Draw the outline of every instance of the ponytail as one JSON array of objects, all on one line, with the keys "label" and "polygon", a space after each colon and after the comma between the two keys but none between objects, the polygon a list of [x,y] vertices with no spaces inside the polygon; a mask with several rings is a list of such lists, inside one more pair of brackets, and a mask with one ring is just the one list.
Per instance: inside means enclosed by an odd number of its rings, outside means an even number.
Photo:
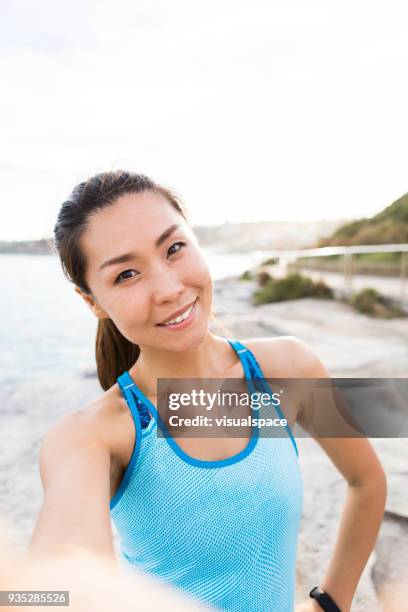
[{"label": "ponytail", "polygon": [[95,353],[97,368],[97,373],[100,384],[105,391],[115,384],[117,377],[125,371],[130,369],[139,357],[140,351],[139,346],[131,342],[124,336],[121,333],[111,319],[99,319],[96,336]]}]

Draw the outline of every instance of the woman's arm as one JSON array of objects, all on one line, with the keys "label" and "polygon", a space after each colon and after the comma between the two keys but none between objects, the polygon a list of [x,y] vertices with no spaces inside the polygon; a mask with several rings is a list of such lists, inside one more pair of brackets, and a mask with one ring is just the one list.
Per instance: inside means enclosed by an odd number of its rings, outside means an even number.
[{"label": "woman's arm", "polygon": [[[375,452],[367,439],[355,437],[345,438],[329,437],[331,438],[316,437],[315,439],[328,456],[347,482],[347,494],[341,517],[340,525],[333,554],[326,573],[319,585],[324,590],[328,592],[343,612],[348,612],[359,580],[376,541],[379,529],[383,518],[387,491],[386,476]],[[301,365],[299,377],[310,378],[331,378],[330,374],[310,348],[297,339],[291,339],[297,354],[297,359]],[[304,412],[300,412],[296,421],[313,436],[313,418]],[[315,601],[311,606],[303,609],[321,610]]]},{"label": "woman's arm", "polygon": [[114,549],[109,510],[110,492],[110,450],[99,435],[95,417],[91,419],[82,411],[61,417],[47,433],[40,450],[40,471],[44,492],[43,502],[27,553],[31,556],[60,554],[68,552],[73,547],[79,547],[96,553],[114,561],[116,557]]},{"label": "woman's arm", "polygon": [[119,563],[114,550],[109,511],[110,491],[110,460],[111,452],[106,441],[106,427],[99,429],[95,418],[91,418],[82,410],[59,419],[46,436],[40,449],[40,469],[44,490],[44,499],[28,550],[23,554],[14,552],[8,543],[0,540],[0,569],[4,565],[5,571],[0,572],[0,590],[19,590],[23,583],[25,590],[53,590],[63,589],[69,591],[69,609],[78,612],[110,612],[117,609],[123,612],[160,610],[194,612],[203,609],[191,598],[171,585],[162,584],[157,579],[135,569],[126,573]]},{"label": "woman's arm", "polygon": [[340,526],[334,550],[327,572],[319,586],[329,593],[343,612],[347,612],[350,608],[357,585],[370,554],[373,549],[384,514],[386,495],[386,479],[381,467],[376,465],[378,461],[368,441],[363,439],[320,439],[319,443],[348,481],[347,494],[341,517]]},{"label": "woman's arm", "polygon": [[[2,537],[2,519],[0,515],[0,591],[34,591],[49,592],[61,590],[68,592],[69,612],[112,612],[118,610],[122,612],[152,612],[152,610],[162,610],[168,612],[202,612],[203,608],[186,593],[180,591],[171,585],[161,583],[155,578],[135,568],[130,572],[125,572],[118,566],[114,566],[103,557],[83,548],[71,554],[46,557],[29,557],[18,550]],[[42,604],[34,610],[48,610]],[[12,606],[6,606],[5,610],[13,610]],[[18,605],[16,609],[23,610]]]}]

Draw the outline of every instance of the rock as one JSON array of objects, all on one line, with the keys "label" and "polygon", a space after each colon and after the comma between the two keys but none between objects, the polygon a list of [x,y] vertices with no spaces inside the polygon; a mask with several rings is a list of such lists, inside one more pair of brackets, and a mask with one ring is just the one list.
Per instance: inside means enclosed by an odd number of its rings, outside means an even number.
[{"label": "rock", "polygon": [[[315,352],[334,378],[351,377],[363,378],[376,377],[406,377],[408,372],[408,327],[404,319],[380,320],[356,312],[348,305],[340,302],[306,298],[256,306],[252,305],[251,296],[257,284],[229,279],[215,286],[214,299],[217,318],[228,328],[230,336],[240,339],[281,335],[293,335],[305,341]],[[391,612],[402,610],[408,598],[403,591],[403,568],[408,568],[408,489],[407,485],[408,467],[407,461],[408,439],[404,438],[370,439],[386,472],[388,485],[386,516],[382,524],[375,548],[372,552],[360,579],[352,606],[352,612]],[[307,597],[311,587],[321,582],[333,551],[347,486],[345,481],[315,441],[309,438],[297,438],[304,488],[304,505],[298,546],[296,602],[300,602]]]}]

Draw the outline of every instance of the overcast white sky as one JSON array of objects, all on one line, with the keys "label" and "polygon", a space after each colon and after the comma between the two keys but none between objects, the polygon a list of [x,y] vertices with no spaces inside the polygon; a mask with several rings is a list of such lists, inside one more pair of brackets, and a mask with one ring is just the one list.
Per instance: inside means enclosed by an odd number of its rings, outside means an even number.
[{"label": "overcast white sky", "polygon": [[148,174],[175,190],[184,200],[194,224],[210,224],[228,221],[288,220],[370,216],[408,191],[407,143],[408,139],[408,2],[393,0],[308,0],[142,0],[138,1],[72,0],[1,1],[0,37],[2,86],[0,121],[1,216],[0,239],[25,239],[51,236],[59,205],[77,182],[98,171],[123,167]]}]

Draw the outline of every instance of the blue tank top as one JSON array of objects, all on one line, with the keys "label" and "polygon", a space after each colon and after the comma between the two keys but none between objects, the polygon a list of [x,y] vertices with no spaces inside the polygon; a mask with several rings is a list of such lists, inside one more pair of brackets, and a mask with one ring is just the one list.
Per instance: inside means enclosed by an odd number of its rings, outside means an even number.
[{"label": "blue tank top", "polygon": [[[120,485],[110,503],[111,516],[119,536],[122,562],[180,589],[201,603],[232,612],[293,612],[296,570],[295,569],[298,533],[303,502],[303,487],[296,442],[288,425],[280,437],[259,436],[259,428],[255,427],[246,448],[234,456],[216,461],[199,460],[185,453],[173,438],[157,435],[157,424],[162,422],[156,408],[135,384],[127,371],[116,379],[130,409],[136,427],[136,439],[133,453]],[[249,392],[273,393],[253,353],[237,340],[227,340],[240,357]],[[274,405],[279,418],[284,418],[281,408]],[[261,415],[251,408],[254,419]],[[149,421],[147,406],[154,417]]]}]

